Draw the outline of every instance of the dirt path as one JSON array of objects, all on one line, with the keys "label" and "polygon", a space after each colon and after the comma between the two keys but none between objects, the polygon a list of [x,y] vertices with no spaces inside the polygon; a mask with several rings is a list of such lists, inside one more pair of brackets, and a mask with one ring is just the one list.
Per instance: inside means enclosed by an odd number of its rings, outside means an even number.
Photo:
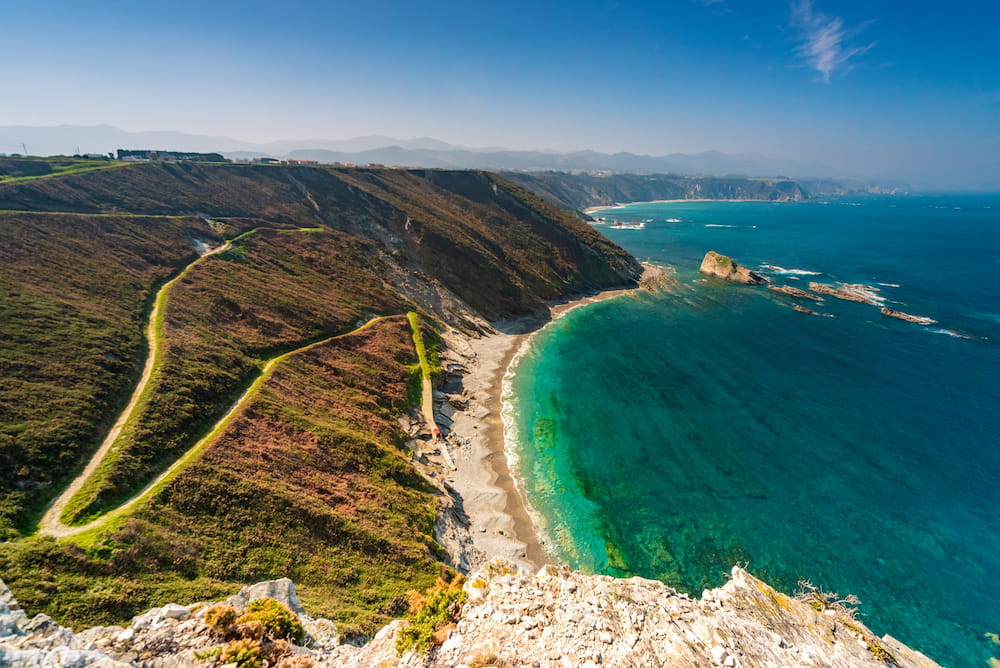
[{"label": "dirt path", "polygon": [[122,429],[133,413],[149,383],[161,353],[161,343],[158,332],[162,322],[162,316],[165,297],[170,287],[185,276],[195,265],[209,257],[230,248],[231,240],[222,245],[206,252],[191,262],[175,277],[167,282],[157,291],[145,332],[148,345],[148,352],[141,376],[127,404],[96,452],[80,475],[76,477],[46,511],[39,523],[39,533],[51,535],[60,535],[60,529],[68,528],[59,519],[67,503],[81,488],[85,482],[96,470],[120,435]]},{"label": "dirt path", "polygon": [[[70,526],[63,523],[59,517],[67,502],[79,489],[98,466],[128,419],[142,390],[148,382],[152,366],[147,359],[146,370],[129,404],[81,475],[77,477],[48,510],[39,525],[39,533],[64,538],[98,529],[128,513],[136,505],[154,494],[177,475],[184,467],[195,459],[229,424],[236,415],[256,394],[278,364],[292,356],[312,349],[334,340],[358,333],[391,316],[377,316],[350,332],[332,336],[279,355],[265,362],[260,373],[205,436],[198,441],[162,473],[139,492],[121,505],[89,523],[81,526]],[[434,425],[433,418],[432,389],[429,379],[425,379],[422,396],[422,404],[430,425]],[[149,359],[153,358],[153,342],[158,343],[154,327],[158,315],[156,303],[146,332],[151,333]],[[226,247],[221,247],[213,252],[219,252]],[[184,276],[184,271],[174,281]],[[161,291],[167,288],[168,282]]]}]

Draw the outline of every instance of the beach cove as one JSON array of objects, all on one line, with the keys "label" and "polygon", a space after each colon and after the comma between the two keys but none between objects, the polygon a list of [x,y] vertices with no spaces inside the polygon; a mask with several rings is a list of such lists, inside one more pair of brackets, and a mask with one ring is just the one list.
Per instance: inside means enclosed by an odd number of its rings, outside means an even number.
[{"label": "beach cove", "polygon": [[[576,311],[540,331],[511,374],[512,426],[507,448],[517,453],[515,472],[554,559],[585,571],[654,577],[692,593],[719,584],[722,572],[738,561],[779,589],[794,593],[799,578],[862,599],[866,622],[877,632],[890,632],[946,664],[963,665],[996,656],[988,636],[997,626],[994,585],[983,574],[997,566],[996,485],[1000,467],[995,450],[998,356],[999,318],[982,288],[998,278],[986,249],[996,247],[995,201],[972,199],[877,198],[804,204],[730,203],[639,204],[615,210],[616,219],[648,222],[645,230],[604,231],[641,260],[670,265],[680,285],[670,294],[609,301]],[[814,316],[793,312],[794,299],[774,291],[709,281],[696,274],[701,257],[709,248],[728,253],[775,284],[806,288],[809,281],[870,285],[882,304],[939,321],[927,327],[886,317],[877,306],[824,298]],[[901,242],[902,229],[912,235],[910,244]]]}]

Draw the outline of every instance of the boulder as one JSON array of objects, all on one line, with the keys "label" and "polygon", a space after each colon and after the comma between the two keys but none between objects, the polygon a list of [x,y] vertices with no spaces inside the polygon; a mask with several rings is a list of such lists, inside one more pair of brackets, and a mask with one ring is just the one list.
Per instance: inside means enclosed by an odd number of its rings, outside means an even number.
[{"label": "boulder", "polygon": [[241,591],[224,602],[231,605],[241,614],[245,612],[247,604],[251,601],[262,598],[272,598],[285,605],[293,612],[299,615],[303,614],[304,610],[297,596],[294,583],[288,578],[265,581],[243,587]]}]

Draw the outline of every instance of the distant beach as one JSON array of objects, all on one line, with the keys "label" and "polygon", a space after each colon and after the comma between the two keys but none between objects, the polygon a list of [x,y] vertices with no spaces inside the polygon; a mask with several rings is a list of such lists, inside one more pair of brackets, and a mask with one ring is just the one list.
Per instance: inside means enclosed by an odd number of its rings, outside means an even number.
[{"label": "distant beach", "polygon": [[779,200],[764,200],[742,199],[710,199],[701,198],[697,199],[670,199],[643,201],[623,203],[618,203],[611,205],[606,205],[589,207],[583,210],[583,213],[589,215],[594,212],[606,210],[621,209],[639,204],[677,203],[696,202],[764,202],[783,203]]}]

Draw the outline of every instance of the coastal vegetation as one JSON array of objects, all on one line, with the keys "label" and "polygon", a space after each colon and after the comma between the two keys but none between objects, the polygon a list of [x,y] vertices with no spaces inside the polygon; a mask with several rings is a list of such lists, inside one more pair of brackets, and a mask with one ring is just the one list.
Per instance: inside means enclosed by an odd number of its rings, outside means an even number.
[{"label": "coastal vegetation", "polygon": [[[0,418],[4,544],[0,545],[0,572],[23,605],[74,626],[117,623],[164,601],[219,598],[247,582],[285,576],[293,578],[308,609],[339,621],[342,634],[367,633],[407,610],[407,591],[430,588],[439,573],[443,552],[434,539],[439,494],[415,469],[397,418],[413,406],[407,391],[414,367],[432,377],[440,373],[438,322],[475,332],[482,318],[528,313],[546,300],[579,290],[634,283],[639,264],[581,221],[494,175],[487,173],[140,163],[0,185],[0,235],[4,380]],[[69,506],[64,518],[79,523],[101,516],[108,520],[66,541],[31,535],[45,507],[81,469],[128,400],[148,352],[144,335],[154,301],[163,310],[153,329],[162,351],[114,450]],[[183,464],[124,510],[106,513],[147,485],[171,463]],[[228,421],[216,422],[256,378],[257,383]],[[228,248],[197,261],[198,254],[227,242]]]},{"label": "coastal vegetation", "polygon": [[36,158],[10,157],[0,157],[0,183],[8,183],[91,171],[121,166],[122,163],[114,162],[109,159],[97,159],[66,157],[40,159]]},{"label": "coastal vegetation", "polygon": [[82,464],[82,460],[98,443],[127,396],[143,360],[142,321],[156,287],[197,255],[189,239],[198,238],[217,244],[220,235],[201,218],[110,215],[44,214],[6,211],[0,214],[0,336],[2,343],[0,401],[0,538],[8,538],[27,530],[53,492]]},{"label": "coastal vegetation", "polygon": [[265,359],[308,342],[352,329],[371,315],[403,310],[402,300],[387,291],[377,270],[366,259],[364,244],[334,231],[306,234],[262,229],[234,244],[231,251],[239,260],[222,255],[193,268],[174,288],[166,300],[162,335],[164,346],[163,360],[131,421],[126,424],[113,452],[67,506],[63,517],[71,523],[83,523],[120,504],[173,461],[213,424],[251,381]]}]

